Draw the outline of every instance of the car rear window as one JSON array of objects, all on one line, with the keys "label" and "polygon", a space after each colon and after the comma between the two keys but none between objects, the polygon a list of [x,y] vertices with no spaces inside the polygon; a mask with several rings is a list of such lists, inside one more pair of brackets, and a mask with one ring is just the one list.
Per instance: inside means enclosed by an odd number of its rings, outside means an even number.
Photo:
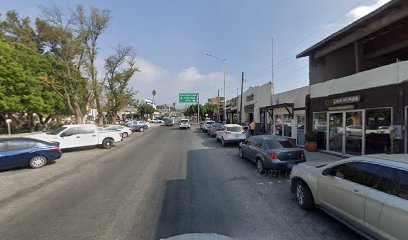
[{"label": "car rear window", "polygon": [[227,131],[236,132],[242,132],[243,130],[244,129],[240,126],[236,126],[232,127],[227,127]]},{"label": "car rear window", "polygon": [[208,121],[205,123],[210,125],[216,123],[213,121]]},{"label": "car rear window", "polygon": [[293,148],[296,146],[293,143],[287,140],[279,140],[269,139],[271,140],[266,140],[266,145],[267,145],[269,149],[278,149],[289,148]]},{"label": "car rear window", "polygon": [[181,123],[185,124],[183,123],[188,123],[188,120],[181,120]]}]

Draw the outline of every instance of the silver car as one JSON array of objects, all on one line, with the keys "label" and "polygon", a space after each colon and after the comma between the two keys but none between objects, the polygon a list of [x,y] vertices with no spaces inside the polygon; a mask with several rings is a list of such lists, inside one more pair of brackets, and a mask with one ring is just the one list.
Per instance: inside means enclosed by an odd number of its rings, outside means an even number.
[{"label": "silver car", "polygon": [[408,154],[398,154],[396,155],[373,155],[354,157],[326,165],[314,166],[309,163],[304,163],[294,166],[291,175],[291,191],[296,194],[298,205],[304,209],[320,208],[335,218],[344,223],[367,238],[380,239],[408,239]]}]

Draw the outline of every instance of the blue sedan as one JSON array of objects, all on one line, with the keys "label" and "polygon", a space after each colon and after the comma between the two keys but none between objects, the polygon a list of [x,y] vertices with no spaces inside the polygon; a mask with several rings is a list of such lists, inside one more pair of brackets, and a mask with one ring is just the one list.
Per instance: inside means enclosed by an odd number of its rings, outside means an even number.
[{"label": "blue sedan", "polygon": [[239,150],[239,154],[241,158],[247,158],[257,164],[257,168],[258,172],[263,173],[267,170],[284,170],[282,171],[290,170],[294,165],[298,163],[305,162],[306,160],[303,150],[300,148],[295,146],[291,141],[284,137],[275,135],[262,135],[260,136],[253,136],[249,138],[244,142],[240,143]]},{"label": "blue sedan", "polygon": [[18,167],[24,167],[29,166],[32,168],[40,168],[46,165],[47,162],[54,161],[61,158],[62,154],[59,147],[59,143],[52,143],[34,139],[26,138],[5,138],[0,140],[0,170],[10,169]]}]

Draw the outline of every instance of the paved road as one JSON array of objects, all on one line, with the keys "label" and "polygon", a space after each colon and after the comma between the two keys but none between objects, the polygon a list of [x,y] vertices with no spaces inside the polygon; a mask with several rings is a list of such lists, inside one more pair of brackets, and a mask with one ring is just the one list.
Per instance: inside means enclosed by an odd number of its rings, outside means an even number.
[{"label": "paved road", "polygon": [[[297,207],[296,203],[289,191],[289,181],[284,177],[261,176],[257,173],[253,164],[238,157],[236,147],[222,147],[213,139],[197,130],[180,130],[174,127],[157,127],[129,139],[123,144],[109,151],[99,152],[95,159],[87,159],[73,170],[55,177],[47,183],[38,187],[30,186],[31,190],[12,195],[0,203],[0,239],[160,239],[183,233],[204,232],[212,232],[240,239],[361,239],[356,234],[320,211],[305,212]],[[88,152],[81,151],[76,153],[68,153],[79,158]],[[45,168],[63,165],[64,158],[61,162]],[[0,176],[6,174],[14,175],[13,172],[0,172]],[[17,170],[18,171],[34,171],[29,169]]]}]

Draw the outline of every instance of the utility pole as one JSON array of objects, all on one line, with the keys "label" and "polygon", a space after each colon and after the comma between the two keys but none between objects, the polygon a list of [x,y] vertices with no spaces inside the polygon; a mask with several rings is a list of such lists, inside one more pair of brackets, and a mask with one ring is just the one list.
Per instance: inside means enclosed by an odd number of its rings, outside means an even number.
[{"label": "utility pole", "polygon": [[274,95],[274,46],[273,37],[272,40],[272,48],[271,53],[272,59],[272,63],[271,68],[272,66],[272,72],[271,87],[271,94]]},{"label": "utility pole", "polygon": [[243,94],[243,90],[244,76],[244,72],[242,72],[241,86],[241,90],[240,105],[240,110],[239,119],[239,123],[242,123],[242,108]]},{"label": "utility pole", "polygon": [[217,97],[218,105],[218,109],[217,114],[218,118],[218,122],[220,122],[220,102],[219,89],[218,91]]},{"label": "utility pole", "polygon": [[198,106],[197,104],[198,110],[198,115],[197,122],[199,126],[200,123],[200,110],[199,97],[199,93],[197,93],[197,102]]}]

